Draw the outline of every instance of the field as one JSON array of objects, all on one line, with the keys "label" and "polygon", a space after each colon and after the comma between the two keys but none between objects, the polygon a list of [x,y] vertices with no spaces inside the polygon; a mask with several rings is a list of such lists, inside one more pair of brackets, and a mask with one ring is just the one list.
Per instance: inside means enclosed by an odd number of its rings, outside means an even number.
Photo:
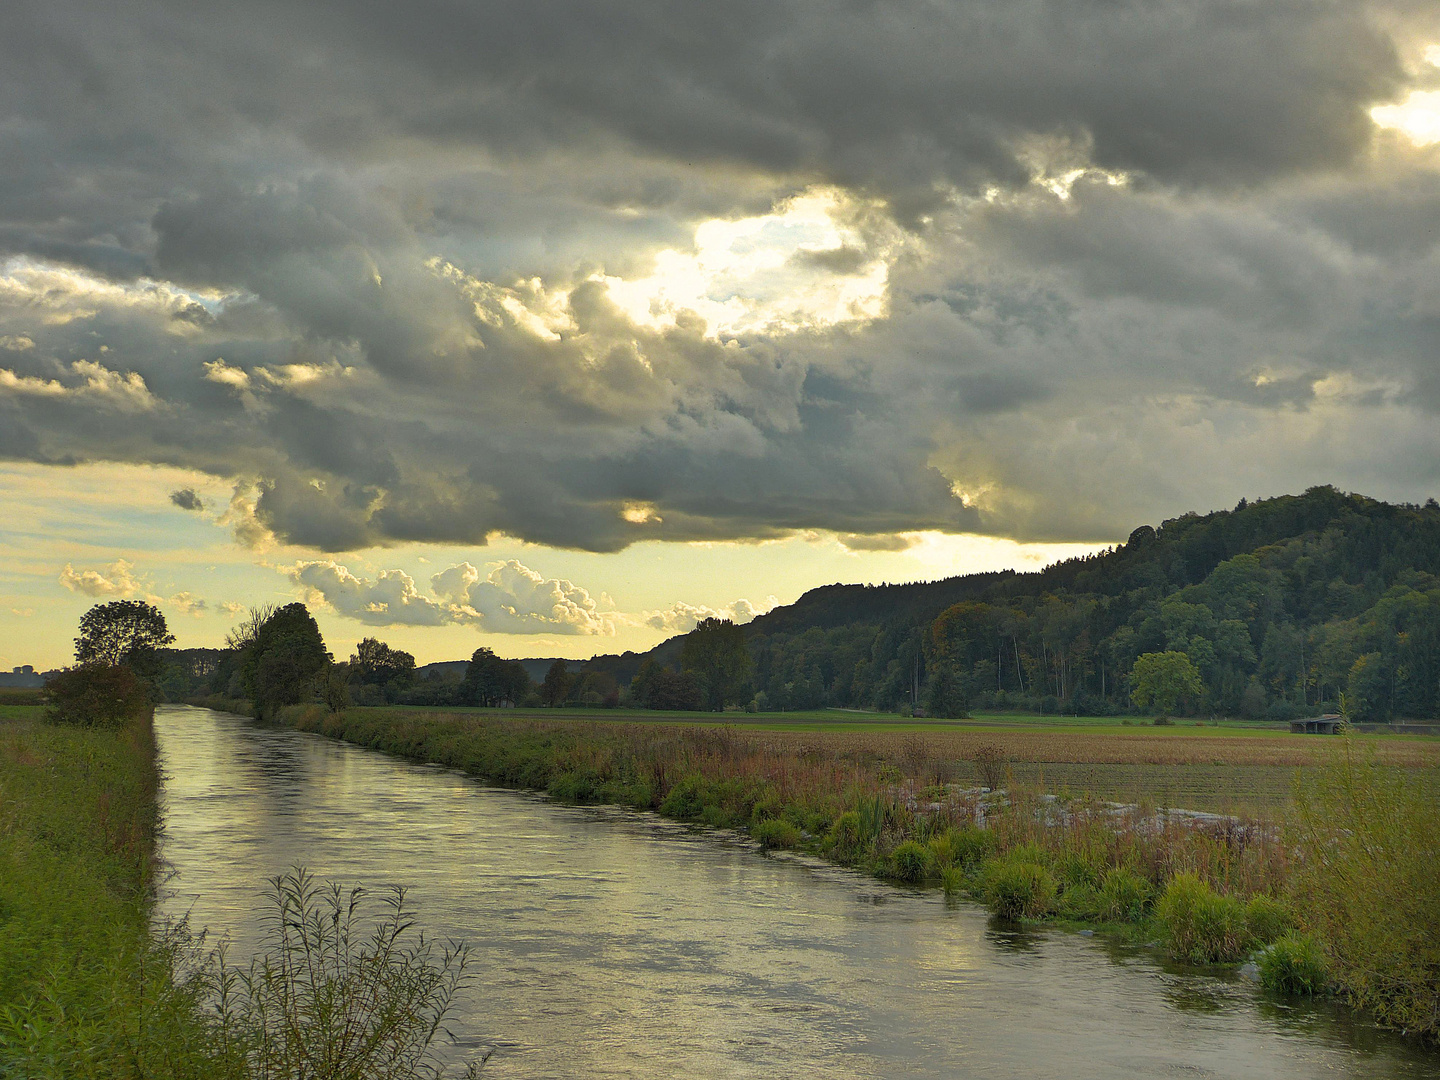
[{"label": "field", "polygon": [[[618,710],[422,710],[396,707],[348,710],[352,715],[380,717],[417,716],[484,717],[531,724],[608,728],[698,727],[724,730],[740,740],[760,742],[767,752],[779,757],[840,759],[866,770],[890,764],[905,775],[940,782],[979,783],[972,758],[981,746],[998,746],[1016,782],[1069,795],[1086,794],[1115,801],[1268,817],[1282,809],[1307,770],[1329,761],[1340,741],[1332,737],[1293,735],[1283,727],[1234,721],[1198,726],[1192,721],[1157,727],[1117,718],[1040,717],[1014,714],[955,721],[914,720],[887,714],[830,710],[802,713],[673,713]],[[1425,736],[1353,735],[1354,744],[1374,753],[1379,763],[1408,771],[1440,767],[1440,739]]]}]

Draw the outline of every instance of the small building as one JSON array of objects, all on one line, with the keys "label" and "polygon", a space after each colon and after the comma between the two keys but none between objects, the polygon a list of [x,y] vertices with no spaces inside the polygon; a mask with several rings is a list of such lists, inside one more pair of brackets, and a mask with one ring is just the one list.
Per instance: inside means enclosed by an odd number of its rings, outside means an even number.
[{"label": "small building", "polygon": [[1326,714],[1319,717],[1291,720],[1289,724],[1290,733],[1317,734],[1333,735],[1340,731],[1344,722],[1342,717],[1338,714]]}]

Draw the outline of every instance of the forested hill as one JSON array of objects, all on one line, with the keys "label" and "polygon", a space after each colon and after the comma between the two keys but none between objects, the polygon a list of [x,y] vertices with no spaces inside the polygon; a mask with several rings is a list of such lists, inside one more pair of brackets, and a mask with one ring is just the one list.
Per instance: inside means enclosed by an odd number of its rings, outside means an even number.
[{"label": "forested hill", "polygon": [[[1096,712],[1130,707],[1137,658],[1182,654],[1176,700],[1160,703],[1180,711],[1283,717],[1339,706],[1341,693],[1356,718],[1434,717],[1440,704],[1440,505],[1391,505],[1326,487],[1203,515],[1193,513],[1134,531],[1122,547],[1031,573],[980,574],[906,586],[823,586],[746,627],[755,666],[753,682],[761,707],[874,706],[890,708],[913,702],[941,714],[994,705]],[[591,662],[626,681],[642,658],[629,654]],[[651,652],[662,664],[678,658],[678,639]]]}]

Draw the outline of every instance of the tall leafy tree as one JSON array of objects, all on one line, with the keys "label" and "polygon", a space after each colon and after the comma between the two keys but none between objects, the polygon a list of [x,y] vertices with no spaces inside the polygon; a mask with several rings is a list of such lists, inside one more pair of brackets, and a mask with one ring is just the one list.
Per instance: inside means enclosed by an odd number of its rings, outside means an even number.
[{"label": "tall leafy tree", "polygon": [[331,658],[315,621],[304,604],[297,602],[272,610],[260,620],[254,616],[231,634],[243,653],[240,665],[241,683],[261,716],[272,715],[277,708],[321,696],[325,689]]},{"label": "tall leafy tree", "polygon": [[352,682],[380,685],[395,683],[404,687],[413,681],[416,664],[413,654],[393,648],[376,638],[368,637],[359,642],[349,661],[349,675]]},{"label": "tall leafy tree", "polygon": [[723,711],[726,703],[738,700],[748,686],[753,665],[746,641],[744,628],[728,620],[705,618],[685,639],[681,655],[681,669],[695,672],[704,690],[707,705],[714,711]]},{"label": "tall leafy tree", "polygon": [[158,672],[158,650],[174,642],[174,637],[169,631],[164,615],[154,606],[140,600],[119,600],[95,606],[83,615],[79,625],[80,635],[76,639],[76,663],[81,666],[126,666],[143,679],[152,679]]}]

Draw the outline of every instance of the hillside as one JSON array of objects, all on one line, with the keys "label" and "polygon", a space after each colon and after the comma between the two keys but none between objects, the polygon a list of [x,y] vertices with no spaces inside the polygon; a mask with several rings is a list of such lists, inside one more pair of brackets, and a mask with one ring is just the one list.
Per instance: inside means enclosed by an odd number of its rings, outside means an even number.
[{"label": "hillside", "polygon": [[[819,587],[747,626],[760,705],[773,708],[920,705],[939,715],[985,705],[1087,713],[1129,708],[1135,661],[1144,654],[1182,653],[1202,682],[1175,701],[1176,710],[1281,718],[1344,704],[1358,718],[1435,717],[1440,691],[1440,505],[1394,505],[1321,487],[1203,515],[1192,513],[1134,531],[1123,546],[1092,556],[1066,561],[1033,573],[988,573],[908,585]],[[642,654],[598,657],[589,664],[627,682],[644,658]],[[646,654],[673,665],[678,658],[680,639],[672,639]]]}]

